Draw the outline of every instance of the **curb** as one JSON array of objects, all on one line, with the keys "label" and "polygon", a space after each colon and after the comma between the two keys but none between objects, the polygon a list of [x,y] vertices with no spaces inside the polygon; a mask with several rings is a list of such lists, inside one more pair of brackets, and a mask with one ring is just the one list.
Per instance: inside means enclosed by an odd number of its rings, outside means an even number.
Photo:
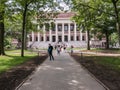
[{"label": "curb", "polygon": [[92,77],[94,79],[101,85],[106,89],[104,90],[110,90],[104,83],[103,85],[103,81],[102,83],[98,78],[94,77],[96,76],[94,75],[89,71],[88,70],[88,69],[84,67],[84,66],[80,64],[83,69],[89,73]]},{"label": "curb", "polygon": [[111,90],[109,88],[98,79],[94,76],[96,75],[94,75],[89,71],[88,70],[88,69],[84,67],[81,63],[79,63],[72,57],[70,57],[74,59],[72,60],[74,60],[79,64],[80,64],[80,65],[84,70],[90,74],[90,77],[91,75],[93,79],[94,79],[101,85],[106,89],[104,90]]},{"label": "curb", "polygon": [[35,72],[34,70],[30,75],[27,75],[29,76],[25,78],[15,89],[16,90],[18,90],[25,82],[26,81],[29,79],[30,79],[31,75],[33,75],[35,73],[36,69],[35,68]]}]

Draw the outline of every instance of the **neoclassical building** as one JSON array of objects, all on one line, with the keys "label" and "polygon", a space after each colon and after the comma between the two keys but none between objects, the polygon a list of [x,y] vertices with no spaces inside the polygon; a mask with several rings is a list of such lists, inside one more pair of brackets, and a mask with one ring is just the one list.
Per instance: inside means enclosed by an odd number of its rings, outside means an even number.
[{"label": "neoclassical building", "polygon": [[87,38],[87,33],[85,32],[83,32],[77,28],[77,26],[75,22],[71,20],[71,17],[74,16],[74,13],[70,13],[72,12],[68,13],[61,13],[57,15],[57,17],[52,20],[52,24],[53,22],[52,27],[53,28],[48,28],[51,24],[51,23],[47,23],[43,26],[42,30],[44,31],[42,32],[33,32],[30,34],[29,35],[29,46],[40,47],[45,47],[49,44],[47,43],[57,44],[58,42],[60,43],[64,43],[68,45],[68,46],[73,45],[77,47],[86,47],[87,43],[86,44]]}]

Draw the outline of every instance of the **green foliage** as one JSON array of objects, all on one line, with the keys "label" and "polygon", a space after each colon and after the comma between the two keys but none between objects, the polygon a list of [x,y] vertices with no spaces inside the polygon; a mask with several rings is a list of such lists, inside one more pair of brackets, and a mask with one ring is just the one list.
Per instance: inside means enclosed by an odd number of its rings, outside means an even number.
[{"label": "green foliage", "polygon": [[[116,11],[119,11],[120,1],[118,0],[114,1],[116,0],[71,0],[72,2],[72,10],[76,12],[76,14],[73,18],[77,23],[79,27],[80,28],[84,30],[88,30],[92,33],[90,34],[95,34],[93,35],[89,35],[93,37],[93,36],[101,38],[102,37],[106,37],[106,42],[108,47],[105,48],[109,48],[109,36],[114,32],[120,31],[118,27],[116,29],[116,22],[119,23],[119,19],[117,17],[117,13],[119,17],[120,13]],[[116,5],[116,8],[113,6]],[[120,34],[119,35],[120,37]]]},{"label": "green foliage", "polygon": [[[38,28],[37,27],[38,25],[42,25],[46,22],[50,20],[50,18],[52,18],[56,15],[54,15],[56,11],[56,10],[59,6],[58,7],[58,2],[56,2],[53,0],[0,0],[0,12],[3,11],[5,12],[5,16],[2,17],[5,19],[1,19],[0,22],[6,21],[4,22],[5,28],[5,36],[8,36],[12,38],[18,39],[18,41],[22,41],[22,53],[25,45],[24,46],[24,42],[25,42],[27,38],[26,38],[29,32],[33,31],[37,31]],[[31,21],[36,20],[37,23],[35,24]],[[43,27],[39,28],[42,29],[42,28]]]},{"label": "green foliage", "polygon": [[115,45],[117,44],[118,40],[118,34],[116,33],[112,33],[110,37],[111,38],[110,43],[110,44],[114,46]]},{"label": "green foliage", "polygon": [[12,44],[11,41],[12,41],[11,38],[5,38],[5,40],[4,44],[6,49],[10,49]]}]

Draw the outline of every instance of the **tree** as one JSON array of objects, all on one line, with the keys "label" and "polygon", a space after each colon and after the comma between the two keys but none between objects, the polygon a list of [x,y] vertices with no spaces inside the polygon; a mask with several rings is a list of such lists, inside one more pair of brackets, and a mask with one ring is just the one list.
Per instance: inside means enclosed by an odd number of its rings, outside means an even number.
[{"label": "tree", "polygon": [[[106,37],[106,47],[104,48],[109,49],[109,44],[110,44],[109,40],[110,36],[113,32],[116,32],[115,26],[115,22],[114,15],[112,15],[112,14],[114,11],[112,8],[112,7],[111,3],[106,2],[101,2],[101,5],[100,3],[99,8],[100,8],[105,12],[102,12],[98,13],[98,14],[95,19],[95,23],[94,26],[97,30],[96,29],[97,32],[102,34],[102,35]],[[104,3],[104,5],[102,4]],[[109,14],[110,12],[111,14]]]},{"label": "tree", "polygon": [[110,43],[112,46],[116,46],[118,41],[118,33],[112,33],[110,37]]},{"label": "tree", "polygon": [[120,27],[119,16],[119,12],[118,8],[117,3],[119,3],[119,0],[111,0],[112,3],[114,7],[115,16],[116,22],[116,28],[118,32],[119,36],[119,40],[118,38],[119,42],[119,47],[120,45]]},{"label": "tree", "polygon": [[[23,57],[24,56],[25,42],[25,31],[26,33],[25,29],[26,31],[26,26],[27,12],[31,10],[32,11],[33,9],[33,11],[37,9],[37,11],[45,11],[45,9],[50,12],[50,11],[53,12],[51,11],[56,10],[56,5],[57,5],[55,1],[51,0],[26,0],[22,1],[20,0],[16,0],[16,4],[17,2],[19,6],[20,4],[20,6],[23,11],[22,14],[23,12],[23,16],[22,31],[22,43],[21,56]],[[46,16],[48,18],[50,18],[51,15],[52,14],[47,12],[42,14],[48,14],[48,17]],[[39,14],[38,12],[37,15]]]},{"label": "tree", "polygon": [[96,22],[96,28],[98,29],[97,32],[102,34],[102,36],[105,36],[106,40],[106,47],[104,48],[109,49],[110,39],[109,39],[111,34],[114,32],[115,32],[115,28],[113,27],[115,27],[115,23],[114,20],[110,19],[107,15],[106,19],[104,15],[104,20],[101,16],[101,20],[99,17],[99,21]]},{"label": "tree", "polygon": [[[97,34],[101,33],[105,35],[106,37],[106,48],[109,48],[109,36],[110,36],[112,32],[116,32],[115,27],[114,29],[115,25],[114,27],[115,22],[114,22],[116,19],[117,31],[119,31],[119,11],[118,13],[119,8],[116,6],[119,6],[118,0],[107,0],[109,1],[103,0],[78,0],[80,1],[76,0],[72,0],[73,4],[72,8],[74,9],[77,14],[75,17],[77,17],[76,19],[78,24],[82,23],[79,21],[86,21],[81,19],[83,19],[87,18],[87,24],[89,25],[84,25],[88,28],[98,28],[98,30],[95,30],[99,33]],[[82,9],[85,8],[89,8],[85,10]],[[83,18],[82,16],[86,13],[86,14]],[[113,19],[115,16],[115,20]],[[89,19],[90,21],[88,24]],[[112,18],[112,20],[109,19]],[[112,31],[111,29],[112,26]],[[120,35],[118,36],[120,37]],[[118,39],[120,40],[120,38]],[[100,26],[102,27],[99,27]]]},{"label": "tree", "polygon": [[4,12],[5,8],[5,0],[1,0],[0,3],[0,55],[5,55],[4,48],[4,31],[5,33],[4,28],[4,16],[5,10]]},{"label": "tree", "polygon": [[77,13],[76,14],[73,18],[80,28],[82,26],[85,31],[87,31],[87,50],[90,50],[90,31],[92,27],[91,27],[93,24],[94,20],[93,16],[95,12],[94,13],[93,9],[89,8],[90,7],[86,6],[92,3],[88,1],[85,2],[85,0],[78,0],[80,1],[76,0],[72,0],[73,2],[73,8],[72,6],[73,10]]}]

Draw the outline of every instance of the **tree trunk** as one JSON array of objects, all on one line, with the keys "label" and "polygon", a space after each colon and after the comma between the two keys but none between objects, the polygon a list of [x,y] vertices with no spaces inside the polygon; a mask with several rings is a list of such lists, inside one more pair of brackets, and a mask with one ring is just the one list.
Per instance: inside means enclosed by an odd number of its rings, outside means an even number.
[{"label": "tree trunk", "polygon": [[21,52],[21,56],[24,57],[24,53],[25,45],[25,28],[26,24],[25,26],[26,22],[26,18],[27,8],[27,4],[25,4],[25,6],[23,14],[23,19],[22,32],[22,45]]},{"label": "tree trunk", "polygon": [[88,29],[87,32],[87,50],[90,50],[90,33]]},{"label": "tree trunk", "polygon": [[27,34],[27,30],[25,28],[25,50],[27,50],[28,39]]},{"label": "tree trunk", "polygon": [[5,55],[4,48],[4,11],[1,11],[0,14],[0,55]]},{"label": "tree trunk", "polygon": [[118,9],[116,3],[117,5],[118,0],[114,1],[116,0],[112,0],[113,5],[115,10],[115,14],[116,24],[116,28],[118,32],[119,37],[118,35],[119,39],[118,37],[119,43],[119,47],[120,45],[120,28],[119,21],[119,17],[118,13],[119,15]]},{"label": "tree trunk", "polygon": [[106,44],[105,48],[108,49],[109,49],[109,37],[107,29],[105,33],[106,39]]}]

